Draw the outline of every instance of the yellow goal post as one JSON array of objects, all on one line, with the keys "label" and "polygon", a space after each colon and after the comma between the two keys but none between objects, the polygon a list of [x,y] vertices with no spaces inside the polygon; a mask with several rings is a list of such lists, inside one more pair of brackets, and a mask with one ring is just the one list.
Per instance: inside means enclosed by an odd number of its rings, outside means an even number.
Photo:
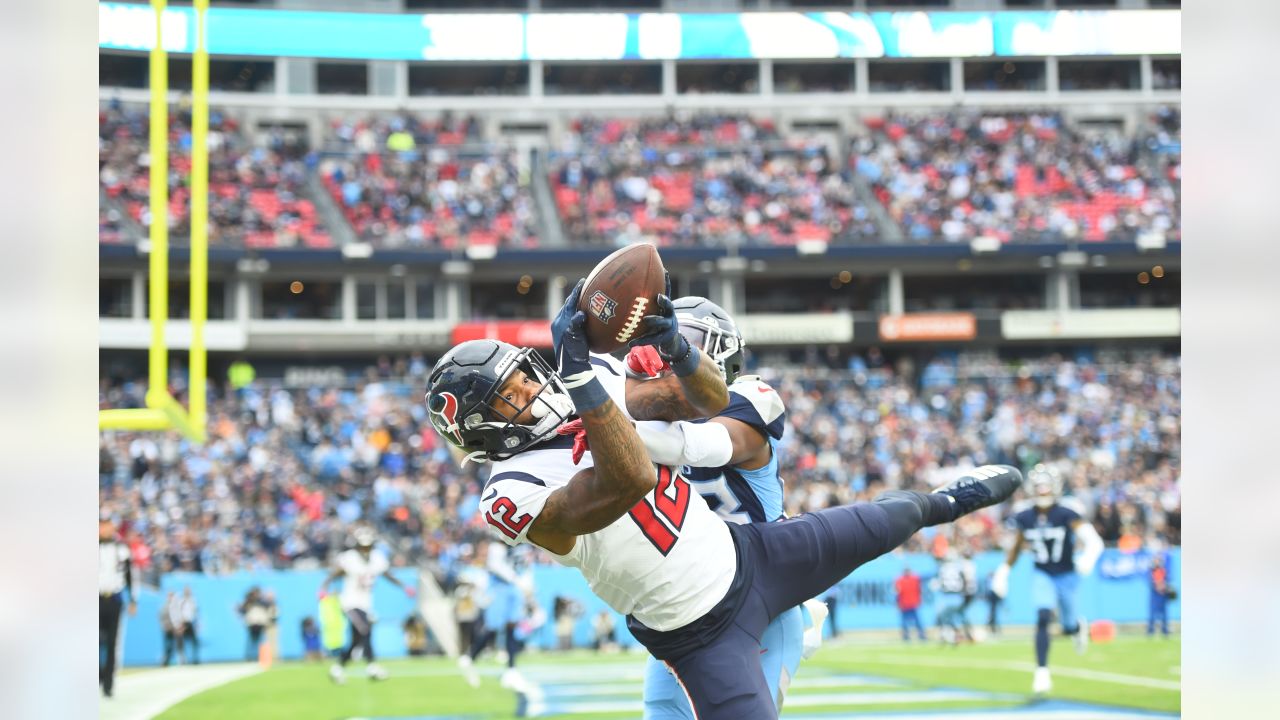
[{"label": "yellow goal post", "polygon": [[155,41],[150,53],[150,111],[149,144],[150,153],[149,316],[151,331],[148,360],[148,388],[145,408],[99,410],[99,429],[151,430],[177,430],[193,441],[205,442],[207,421],[206,397],[207,361],[204,333],[207,316],[208,118],[209,61],[206,40],[206,16],[209,0],[195,0],[195,45],[192,62],[192,128],[190,190],[190,327],[188,405],[185,409],[167,392],[168,348],[166,337],[169,274],[168,259],[168,88],[167,55],[163,42],[162,29],[166,0],[150,0],[155,16]]}]

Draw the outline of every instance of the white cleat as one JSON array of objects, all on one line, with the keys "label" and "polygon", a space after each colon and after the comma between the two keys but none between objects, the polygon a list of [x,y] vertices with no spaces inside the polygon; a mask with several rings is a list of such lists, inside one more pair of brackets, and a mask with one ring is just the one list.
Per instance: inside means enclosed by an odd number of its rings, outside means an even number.
[{"label": "white cleat", "polygon": [[345,684],[346,680],[346,675],[342,666],[335,663],[329,668],[329,677],[334,683],[340,685]]},{"label": "white cleat", "polygon": [[527,682],[519,671],[514,668],[509,668],[501,675],[500,682],[501,687],[517,692],[524,692],[527,688]]},{"label": "white cleat", "polygon": [[480,679],[477,672],[474,667],[472,659],[469,655],[463,654],[458,659],[457,663],[466,681],[473,688],[480,688]]},{"label": "white cleat", "polygon": [[1078,620],[1078,629],[1074,637],[1074,643],[1077,654],[1084,655],[1088,648],[1090,640],[1089,635],[1089,622],[1081,616]]},{"label": "white cleat", "polygon": [[1052,691],[1052,681],[1049,669],[1046,667],[1038,667],[1035,671],[1033,678],[1032,692],[1037,696],[1043,697]]},{"label": "white cleat", "polygon": [[373,681],[379,681],[386,680],[389,676],[386,670],[376,663],[370,663],[367,667],[366,672],[369,679]]},{"label": "white cleat", "polygon": [[811,623],[803,632],[802,641],[802,659],[808,659],[816,653],[823,641],[823,633],[828,611],[826,604],[816,599],[809,599],[802,604],[808,613]]}]

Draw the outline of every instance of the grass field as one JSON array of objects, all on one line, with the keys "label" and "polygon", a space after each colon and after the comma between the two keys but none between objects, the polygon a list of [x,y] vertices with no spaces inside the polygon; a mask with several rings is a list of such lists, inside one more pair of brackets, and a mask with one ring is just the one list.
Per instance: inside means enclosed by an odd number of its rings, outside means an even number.
[{"label": "grass field", "polygon": [[[1033,658],[1030,638],[1025,637],[956,648],[876,642],[848,637],[827,645],[802,667],[788,697],[783,717],[843,717],[880,711],[922,713],[952,710],[1037,708],[1029,694]],[[479,664],[484,677],[479,691],[467,686],[451,661],[436,658],[386,662],[392,678],[380,684],[365,680],[360,664],[353,665],[346,686],[331,685],[324,664],[280,664],[268,671],[188,698],[160,716],[166,720],[193,720],[235,718],[515,718],[516,696],[497,683],[501,667],[494,661]],[[1175,714],[1180,710],[1180,641],[1122,636],[1112,643],[1093,645],[1086,656],[1077,656],[1067,640],[1055,640],[1051,658],[1055,685],[1052,700]],[[603,655],[574,652],[565,654],[528,654],[520,665],[525,675],[538,685],[543,702],[529,705],[539,716],[557,718],[638,717],[643,657],[637,654]]]}]

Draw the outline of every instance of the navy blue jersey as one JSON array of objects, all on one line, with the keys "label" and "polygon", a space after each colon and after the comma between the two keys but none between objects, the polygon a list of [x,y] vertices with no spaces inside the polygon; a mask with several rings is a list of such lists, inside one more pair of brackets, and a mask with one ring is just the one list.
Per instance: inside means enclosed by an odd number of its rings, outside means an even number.
[{"label": "navy blue jersey", "polygon": [[683,468],[683,474],[707,502],[710,508],[727,521],[742,524],[750,522],[771,522],[783,516],[783,484],[778,475],[777,443],[784,436],[785,410],[777,392],[754,376],[743,376],[729,387],[730,404],[717,416],[736,419],[760,431],[767,439],[773,449],[769,463],[755,470],[746,470],[730,466],[718,468]]},{"label": "navy blue jersey", "polygon": [[1026,545],[1033,552],[1035,568],[1054,576],[1074,572],[1074,532],[1072,525],[1081,519],[1081,514],[1056,503],[1045,511],[1034,507],[1018,512],[1013,519],[1017,529],[1021,531]]}]

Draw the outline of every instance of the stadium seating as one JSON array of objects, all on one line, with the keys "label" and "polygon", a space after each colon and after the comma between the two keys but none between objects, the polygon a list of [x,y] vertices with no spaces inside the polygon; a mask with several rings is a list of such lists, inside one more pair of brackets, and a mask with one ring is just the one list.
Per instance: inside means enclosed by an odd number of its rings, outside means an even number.
[{"label": "stadium seating", "polygon": [[[405,563],[454,557],[486,531],[476,512],[482,469],[460,467],[431,427],[421,403],[427,363],[417,356],[373,367],[347,387],[282,388],[278,382],[260,380],[211,402],[210,442],[202,447],[183,444],[176,436],[107,432],[101,438],[100,505],[123,522],[140,564],[152,575],[177,568],[215,573],[274,567],[316,568],[341,546],[344,531],[357,519],[372,521]],[[918,371],[886,366],[875,352],[839,368],[765,367],[765,379],[781,392],[788,408],[788,430],[779,449],[789,514],[869,498],[885,487],[931,488],[964,467],[997,461],[1029,466],[1040,460],[1071,459],[1067,483],[1109,543],[1160,534],[1176,545],[1180,526],[1180,358],[1158,355],[1070,360],[1053,355],[1015,362],[985,355],[963,355],[957,360],[936,360]],[[954,539],[982,550],[993,545],[998,528],[989,516],[964,519]],[[101,408],[142,404],[140,383],[103,383]],[[908,548],[927,551],[928,538],[921,533]]]},{"label": "stadium seating", "polygon": [[800,241],[855,242],[873,240],[880,234],[867,210],[833,164],[827,147],[815,141],[780,136],[772,122],[742,116],[707,114],[682,118],[612,119],[582,118],[574,121],[551,165],[551,178],[556,204],[569,236],[587,242],[620,245],[648,238],[662,245],[721,245],[732,244],[793,245]]},{"label": "stadium seating", "polygon": [[[233,116],[214,109],[210,114],[209,159],[209,243],[260,248],[281,247],[332,248],[331,234],[318,223],[313,202],[306,195],[305,185],[308,170],[305,159],[277,134],[267,134],[264,145],[255,145]],[[100,185],[109,197],[119,201],[144,229],[150,225],[149,194],[148,109],[110,101],[99,110]],[[169,139],[169,227],[172,241],[184,244],[190,232],[190,195],[189,188],[191,129],[190,107],[183,105],[171,111]],[[119,227],[107,227],[100,231],[101,242],[120,241]]]},{"label": "stadium seating", "polygon": [[475,245],[525,248],[537,246],[536,214],[526,175],[519,170],[516,153],[509,147],[481,144],[475,118],[431,120],[401,114],[387,118],[370,117],[358,122],[334,121],[319,170],[326,188],[341,208],[359,239],[380,246],[437,247],[447,249]]},{"label": "stadium seating", "polygon": [[[992,236],[1003,242],[1133,240],[1138,233],[1154,230],[1166,233],[1170,241],[1180,237],[1180,157],[1167,152],[1173,145],[1166,127],[1158,135],[1147,129],[1136,135],[1093,131],[1068,124],[1057,112],[1005,113],[959,111],[924,115],[893,115],[865,120],[866,132],[855,138],[848,163],[872,183],[876,195],[910,242],[967,242],[978,236]],[[1156,143],[1141,142],[1147,136],[1166,138]],[[1165,125],[1177,125],[1176,118],[1164,118]]]}]

